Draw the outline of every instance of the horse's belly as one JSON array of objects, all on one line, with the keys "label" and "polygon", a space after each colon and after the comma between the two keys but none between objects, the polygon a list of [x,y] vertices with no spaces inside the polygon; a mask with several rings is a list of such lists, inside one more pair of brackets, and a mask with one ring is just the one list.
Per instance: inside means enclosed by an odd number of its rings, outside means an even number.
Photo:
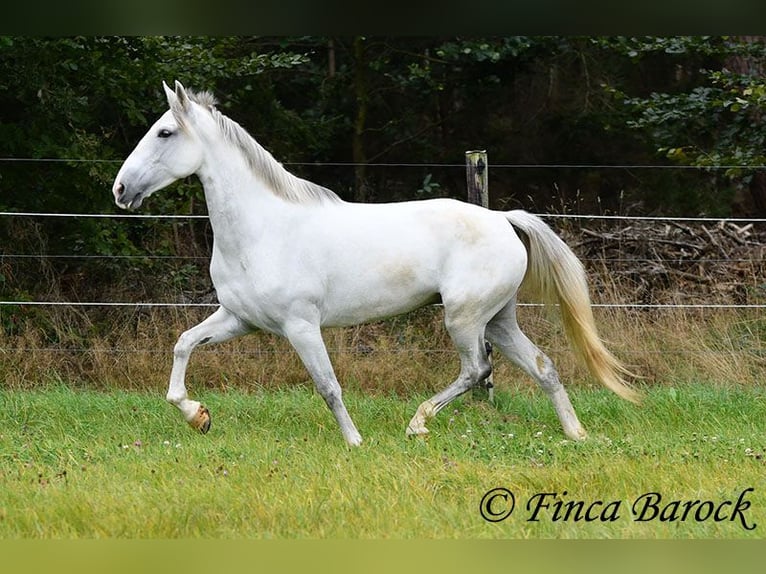
[{"label": "horse's belly", "polygon": [[383,319],[405,313],[431,303],[437,303],[441,300],[438,291],[431,289],[398,288],[392,289],[383,289],[370,285],[368,289],[350,290],[343,294],[329,294],[323,303],[321,311],[322,325],[328,327],[338,327],[354,325],[366,322]]}]

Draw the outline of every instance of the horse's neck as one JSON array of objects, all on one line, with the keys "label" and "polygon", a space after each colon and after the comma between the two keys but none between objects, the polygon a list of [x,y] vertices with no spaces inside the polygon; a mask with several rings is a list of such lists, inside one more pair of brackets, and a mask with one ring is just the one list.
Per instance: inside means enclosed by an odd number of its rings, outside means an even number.
[{"label": "horse's neck", "polygon": [[249,229],[249,233],[256,233],[270,220],[279,216],[281,211],[286,207],[283,201],[279,199],[269,190],[265,181],[255,175],[240,154],[232,150],[222,150],[209,156],[198,173],[204,188],[209,217],[215,234],[221,238],[226,235],[241,234],[244,228]]}]

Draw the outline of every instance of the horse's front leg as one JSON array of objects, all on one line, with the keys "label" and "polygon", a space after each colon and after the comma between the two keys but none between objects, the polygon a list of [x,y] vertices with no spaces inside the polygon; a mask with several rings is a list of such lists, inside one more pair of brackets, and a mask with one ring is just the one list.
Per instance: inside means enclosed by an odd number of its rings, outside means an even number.
[{"label": "horse's front leg", "polygon": [[204,434],[210,429],[210,415],[208,409],[199,402],[189,399],[185,385],[185,373],[191,353],[195,347],[201,344],[218,343],[246,334],[249,330],[242,321],[221,306],[217,311],[200,324],[184,332],[179,338],[174,348],[174,359],[167,396],[168,401],[178,407],[184,418],[191,426]]},{"label": "horse's front leg", "polygon": [[351,418],[342,399],[342,390],[336,377],[322,337],[318,323],[298,319],[289,321],[285,326],[284,333],[298,354],[313,380],[316,388],[332,412],[347,443],[351,446],[359,446],[362,442],[362,438]]}]

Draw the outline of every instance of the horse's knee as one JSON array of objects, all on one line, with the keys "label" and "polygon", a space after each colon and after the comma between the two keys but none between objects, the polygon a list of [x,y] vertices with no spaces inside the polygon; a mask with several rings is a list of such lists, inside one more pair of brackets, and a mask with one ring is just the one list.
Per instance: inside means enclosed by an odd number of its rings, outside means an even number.
[{"label": "horse's knee", "polygon": [[488,379],[492,373],[492,367],[488,365],[487,366],[483,366],[467,374],[467,376],[463,377],[461,386],[463,392],[479,385],[484,381]]},{"label": "horse's knee", "polygon": [[175,358],[182,358],[186,357],[190,354],[193,347],[192,343],[188,334],[184,332],[178,339],[175,344],[173,350],[173,354]]}]

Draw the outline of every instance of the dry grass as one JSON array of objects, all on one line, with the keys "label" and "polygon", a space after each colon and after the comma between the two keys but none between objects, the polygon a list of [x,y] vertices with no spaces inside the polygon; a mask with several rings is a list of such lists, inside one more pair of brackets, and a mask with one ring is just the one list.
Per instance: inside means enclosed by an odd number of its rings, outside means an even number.
[{"label": "dry grass", "polygon": [[[116,388],[138,390],[164,390],[172,362],[172,349],[178,334],[207,316],[208,309],[184,309],[110,310],[104,313],[84,312],[56,308],[50,311],[48,330],[30,326],[13,335],[0,334],[0,373],[7,388],[32,388],[47,380],[61,380],[91,388]],[[756,309],[680,309],[642,310],[618,308],[596,308],[596,320],[608,347],[642,378],[638,384],[651,385],[697,380],[723,385],[750,385],[766,377],[766,321]],[[441,308],[428,307],[406,316],[368,325],[326,331],[325,339],[343,387],[370,393],[409,395],[433,392],[450,382],[458,372],[458,359],[442,323]],[[312,383],[289,343],[279,337],[258,332],[244,338],[211,347],[201,347],[193,354],[188,373],[189,389],[275,389]],[[568,387],[594,384],[565,339],[555,309],[522,307],[519,320],[527,335],[551,356]],[[502,357],[496,357],[495,384],[526,379],[524,374]]]},{"label": "dry grass", "polygon": [[[16,307],[0,306],[0,378],[8,388],[33,388],[50,379],[93,388],[114,388],[155,391],[165,387],[172,362],[172,348],[179,334],[210,314],[209,308],[120,308]],[[766,377],[766,320],[759,309],[684,309],[596,308],[595,318],[609,349],[641,377],[641,383],[649,386],[684,380],[700,380],[723,385],[749,385]],[[654,253],[666,244],[641,240],[650,232],[639,229],[635,238],[625,229],[597,228],[604,241],[582,233],[579,226],[558,221],[558,232],[586,263],[593,300],[597,303],[764,303],[766,299],[763,260],[753,248],[750,261],[741,258],[727,264],[715,250],[695,255],[698,267],[683,263],[683,275],[676,276],[671,261],[685,255],[671,251],[662,273],[651,273]],[[343,387],[371,393],[410,395],[427,393],[443,387],[457,375],[458,359],[445,331],[439,307],[427,307],[407,316],[353,328],[326,331],[325,338]],[[105,280],[103,269],[75,273],[52,269],[54,259],[29,260],[30,269],[2,267],[0,277],[5,277],[6,288],[18,289],[36,300],[181,301],[210,289],[207,274],[199,261],[192,265],[174,260],[126,269],[124,274]],[[264,332],[194,352],[187,377],[191,389],[274,389],[309,383],[307,374],[287,342]],[[524,306],[518,315],[523,330],[553,359],[568,386],[593,384],[563,335],[557,310]],[[496,382],[525,380],[526,376],[502,358],[496,358]],[[30,228],[19,240],[36,245],[39,252],[48,252],[38,228]],[[745,245],[735,241],[726,249],[738,253],[753,245],[763,250],[762,236],[754,232]],[[197,242],[175,238],[174,252],[199,256],[204,254],[189,247]],[[704,232],[684,226],[673,231],[700,242]],[[21,282],[21,276],[39,278],[37,285]],[[696,268],[700,279],[682,283]],[[727,237],[719,231],[716,242]]]}]

